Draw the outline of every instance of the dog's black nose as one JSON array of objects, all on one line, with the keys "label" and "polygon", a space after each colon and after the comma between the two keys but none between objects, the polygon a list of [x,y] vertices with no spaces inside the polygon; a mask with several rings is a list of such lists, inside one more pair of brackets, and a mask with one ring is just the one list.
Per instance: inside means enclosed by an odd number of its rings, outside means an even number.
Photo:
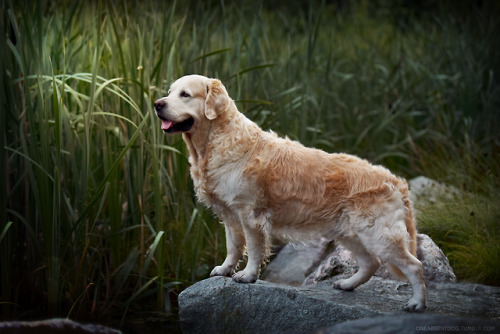
[{"label": "dog's black nose", "polygon": [[162,100],[164,99],[160,99],[154,102],[154,106],[156,111],[160,111],[167,105],[166,101]]}]

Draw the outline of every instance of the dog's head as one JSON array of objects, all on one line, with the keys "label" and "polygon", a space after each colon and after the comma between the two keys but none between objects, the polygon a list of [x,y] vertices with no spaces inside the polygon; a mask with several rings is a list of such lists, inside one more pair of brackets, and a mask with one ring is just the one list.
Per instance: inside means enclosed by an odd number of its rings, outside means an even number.
[{"label": "dog's head", "polygon": [[215,119],[229,108],[231,101],[225,88],[219,80],[197,75],[189,75],[180,78],[171,85],[168,96],[161,98],[154,102],[155,111],[162,122],[161,129],[166,133],[193,132],[204,124]]}]

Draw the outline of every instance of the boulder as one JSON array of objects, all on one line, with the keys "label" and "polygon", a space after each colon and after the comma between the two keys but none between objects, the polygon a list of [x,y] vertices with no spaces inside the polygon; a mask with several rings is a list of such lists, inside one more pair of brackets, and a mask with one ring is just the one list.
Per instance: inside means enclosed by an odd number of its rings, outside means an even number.
[{"label": "boulder", "polygon": [[417,234],[417,243],[418,247],[417,252],[417,258],[422,262],[424,274],[425,282],[456,282],[456,277],[450,265],[447,257],[431,238],[427,235],[423,234]]},{"label": "boulder", "polygon": [[419,176],[409,181],[408,182],[410,190],[410,198],[413,204],[423,203],[430,204],[435,203],[440,200],[445,199],[450,199],[455,196],[459,196],[461,194],[457,188],[436,181],[423,176]]},{"label": "boulder", "polygon": [[[370,280],[351,292],[334,289],[333,282],[341,278],[349,277],[357,271],[357,263],[350,252],[333,241],[321,239],[305,244],[286,245],[267,266],[260,279],[254,284],[239,284],[226,277],[215,277],[199,282],[185,290],[179,296],[179,312],[183,333],[316,333],[400,333],[462,331],[499,333],[500,305],[500,288],[475,284],[458,283],[446,257],[428,235],[417,234],[418,247],[417,256],[423,265],[427,288],[427,308],[425,314],[408,314],[401,310],[413,293],[410,284],[393,280],[388,270],[383,265]],[[421,176],[410,181],[411,195],[414,203],[427,205],[444,198],[457,195],[457,190]]]},{"label": "boulder", "polygon": [[313,242],[294,244],[288,244],[283,247],[266,267],[261,276],[261,279],[276,283],[281,283],[295,286],[299,286],[303,284],[304,280],[311,272],[315,271],[327,255],[335,249],[334,242],[321,238]]},{"label": "boulder", "polygon": [[333,252],[326,256],[326,258],[304,279],[302,284],[305,285],[314,284],[318,282],[341,274],[352,275],[358,271],[357,261],[350,251],[340,245],[335,247]]},{"label": "boulder", "polygon": [[[312,284],[342,274],[354,274],[358,269],[356,260],[350,251],[339,245],[335,247],[333,242],[321,239],[316,242],[298,245],[286,245],[268,265],[262,275],[262,279],[270,282],[293,285]],[[417,241],[418,247],[417,256],[422,263],[426,281],[441,282],[456,282],[456,277],[445,255],[429,236],[422,234],[417,234]],[[374,275],[389,279],[395,278],[383,264]]]},{"label": "boulder", "polygon": [[[199,282],[183,291],[179,296],[179,313],[183,334],[197,333],[313,333],[322,328],[326,328],[355,319],[389,316],[395,321],[409,315],[401,309],[413,293],[411,287],[406,283],[374,277],[352,292],[341,291],[333,288],[333,280],[321,281],[314,285],[295,287],[258,280],[255,284],[242,284],[233,282],[231,278],[223,277],[213,277]],[[432,283],[428,284],[427,298],[428,298],[426,313],[445,317],[452,316],[461,318],[461,324],[476,324],[475,319],[500,319],[500,288],[475,284],[449,283]],[[425,326],[428,322],[422,321],[418,326]],[[495,330],[500,329],[495,322]]]},{"label": "boulder", "polygon": [[34,321],[22,321],[0,322],[0,333],[5,334],[24,334],[37,333],[66,334],[64,333],[73,334],[120,334],[121,331],[100,325],[79,323],[68,319],[46,319],[48,320]]},{"label": "boulder", "polygon": [[371,318],[360,319],[346,322],[327,328],[318,331],[317,334],[385,334],[394,333],[403,334],[426,333],[450,333],[454,332],[467,333],[477,333],[482,332],[491,334],[500,332],[500,323],[492,320],[458,317],[442,315],[426,314],[409,314],[396,317],[392,316],[386,316]]}]

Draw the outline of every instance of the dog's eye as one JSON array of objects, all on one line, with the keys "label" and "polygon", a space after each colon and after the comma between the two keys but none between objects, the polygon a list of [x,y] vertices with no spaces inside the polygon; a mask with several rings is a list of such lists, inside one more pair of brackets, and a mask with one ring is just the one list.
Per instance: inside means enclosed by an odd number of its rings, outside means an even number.
[{"label": "dog's eye", "polygon": [[185,91],[182,91],[180,95],[181,97],[185,98],[189,98],[190,96],[190,94]]}]

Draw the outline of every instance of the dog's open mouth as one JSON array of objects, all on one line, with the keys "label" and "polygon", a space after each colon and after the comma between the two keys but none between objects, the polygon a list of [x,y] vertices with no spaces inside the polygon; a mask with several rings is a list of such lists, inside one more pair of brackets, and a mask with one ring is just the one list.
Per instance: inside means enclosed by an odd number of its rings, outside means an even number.
[{"label": "dog's open mouth", "polygon": [[190,116],[189,118],[181,122],[175,122],[167,120],[161,118],[162,123],[161,124],[161,129],[166,133],[184,132],[189,131],[194,123],[194,119]]}]

